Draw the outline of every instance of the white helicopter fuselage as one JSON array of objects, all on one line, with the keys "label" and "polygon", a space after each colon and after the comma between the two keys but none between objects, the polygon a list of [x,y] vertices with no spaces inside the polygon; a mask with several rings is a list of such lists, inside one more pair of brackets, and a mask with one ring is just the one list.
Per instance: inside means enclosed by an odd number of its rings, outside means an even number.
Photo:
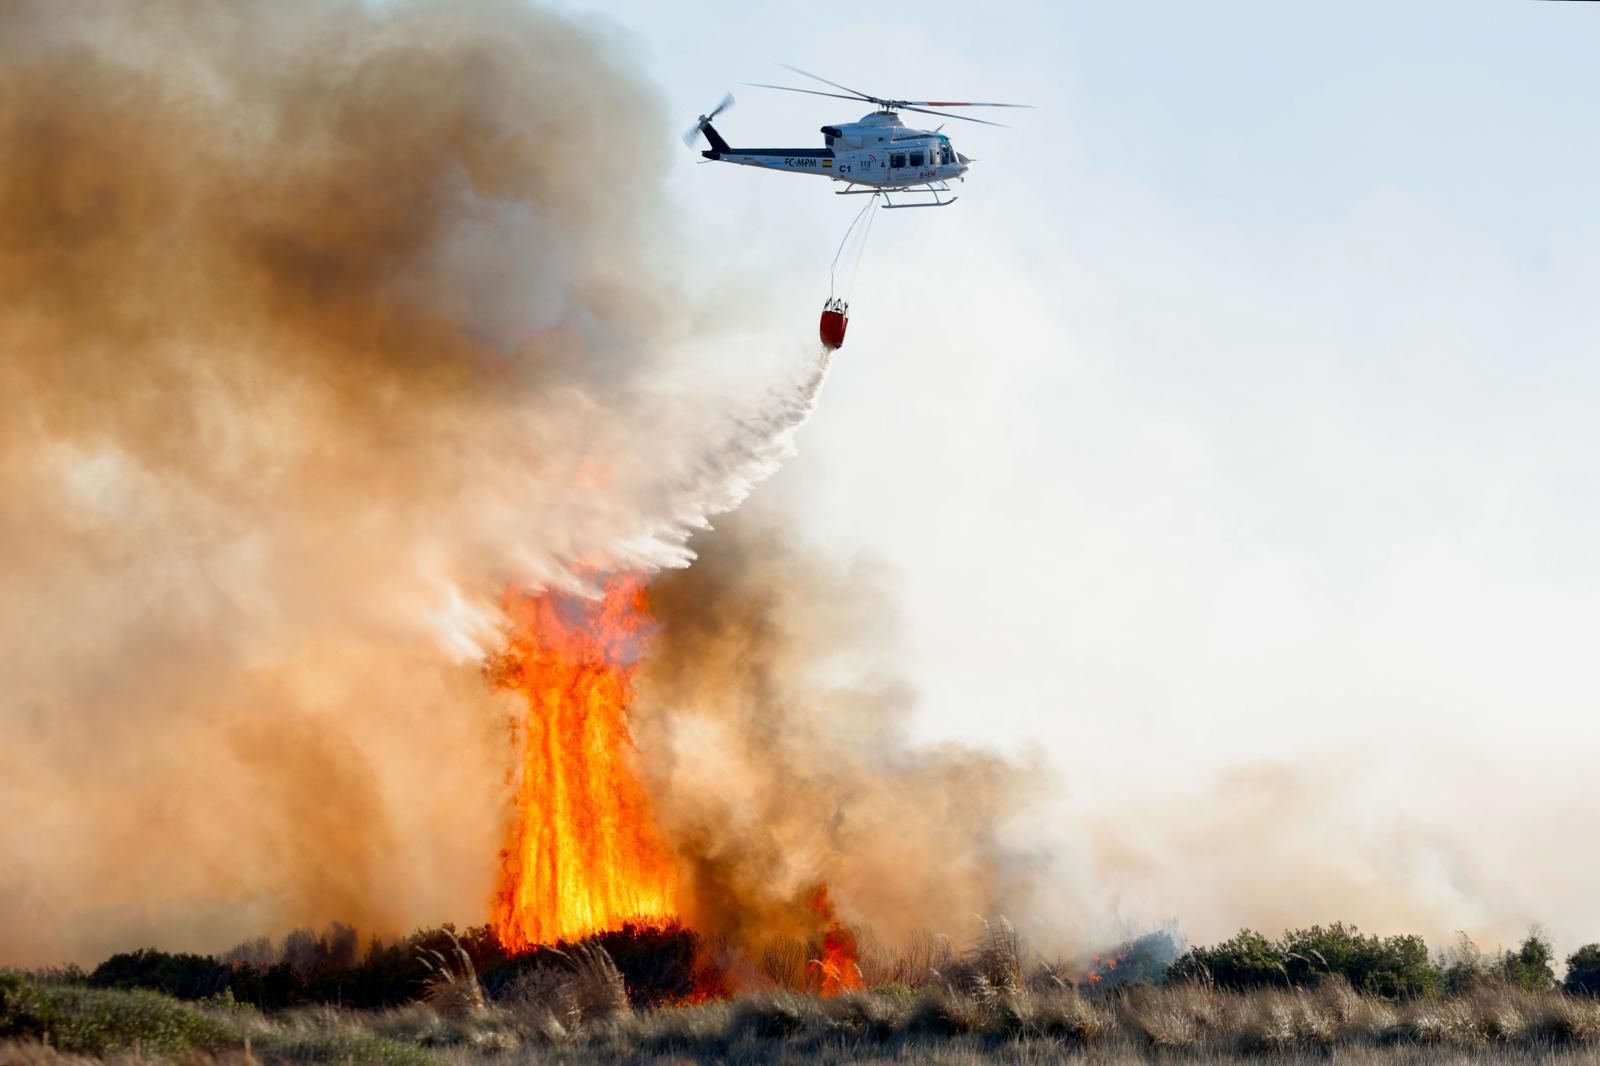
[{"label": "white helicopter fuselage", "polygon": [[706,120],[701,127],[713,147],[701,153],[708,160],[792,173],[816,175],[851,184],[882,189],[906,189],[963,177],[972,161],[954,150],[948,137],[940,132],[907,129],[893,111],[874,111],[856,122],[822,127],[826,146],[820,149],[739,148],[728,146]]}]

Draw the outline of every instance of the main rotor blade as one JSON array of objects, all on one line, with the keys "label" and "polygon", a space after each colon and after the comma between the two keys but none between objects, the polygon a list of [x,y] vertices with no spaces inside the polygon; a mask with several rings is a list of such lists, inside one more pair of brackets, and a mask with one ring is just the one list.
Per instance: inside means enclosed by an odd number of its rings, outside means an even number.
[{"label": "main rotor blade", "polygon": [[1017,104],[1013,103],[979,102],[928,101],[908,100],[910,101],[892,101],[898,105],[910,106],[945,107],[996,107],[1034,109],[1034,105]]},{"label": "main rotor blade", "polygon": [[881,99],[818,76],[788,64],[778,64],[786,69],[817,81],[854,94],[862,99],[878,103]]},{"label": "main rotor blade", "polygon": [[895,105],[904,110],[971,122],[1005,128],[1005,124],[964,115],[954,114],[901,104]]},{"label": "main rotor blade", "polygon": [[762,87],[841,99],[854,100],[861,102],[877,103],[869,98],[817,91],[763,83],[743,83],[756,87]]}]

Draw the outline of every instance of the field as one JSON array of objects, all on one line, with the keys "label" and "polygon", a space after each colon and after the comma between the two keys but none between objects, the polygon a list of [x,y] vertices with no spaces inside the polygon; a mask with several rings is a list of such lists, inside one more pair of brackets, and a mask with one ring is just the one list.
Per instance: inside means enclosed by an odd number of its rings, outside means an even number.
[{"label": "field", "polygon": [[1600,1063],[1600,1000],[1557,992],[1531,993],[1504,985],[1398,1003],[1356,993],[1336,979],[1314,988],[1225,992],[1195,982],[1173,987],[1131,986],[1098,996],[1069,988],[887,987],[829,998],[780,990],[699,1004],[638,1010],[629,1006],[614,970],[601,965],[575,967],[567,980],[493,1002],[460,981],[441,981],[427,1001],[375,1012],[321,1006],[266,1013],[219,999],[187,1003],[151,991],[98,989],[4,975],[0,1028],[0,1063],[124,1062],[543,1063],[1036,1063],[1215,1062],[1245,1057],[1262,1062],[1423,1063]]}]

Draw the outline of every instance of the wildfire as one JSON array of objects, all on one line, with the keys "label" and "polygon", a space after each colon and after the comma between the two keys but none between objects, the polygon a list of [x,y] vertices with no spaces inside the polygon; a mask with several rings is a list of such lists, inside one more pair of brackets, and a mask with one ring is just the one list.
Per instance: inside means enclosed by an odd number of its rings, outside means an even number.
[{"label": "wildfire", "polygon": [[600,601],[565,595],[508,596],[507,611],[515,624],[507,649],[487,665],[493,683],[523,694],[527,710],[520,732],[522,752],[516,778],[516,814],[502,862],[491,918],[500,941],[511,951],[621,928],[626,922],[657,926],[675,916],[675,883],[669,859],[654,826],[647,798],[628,761],[632,742],[627,723],[635,670],[653,622],[640,577],[620,577],[608,581]]},{"label": "wildfire", "polygon": [[819,972],[822,996],[834,996],[842,992],[863,988],[863,982],[858,963],[858,952],[854,933],[838,922],[825,884],[816,887],[809,901],[810,908],[826,922],[822,940],[820,957],[811,961]]},{"label": "wildfire", "polygon": [[1108,956],[1093,955],[1091,959],[1091,971],[1085,976],[1089,984],[1098,984],[1114,973],[1118,966],[1120,960],[1115,956]]}]

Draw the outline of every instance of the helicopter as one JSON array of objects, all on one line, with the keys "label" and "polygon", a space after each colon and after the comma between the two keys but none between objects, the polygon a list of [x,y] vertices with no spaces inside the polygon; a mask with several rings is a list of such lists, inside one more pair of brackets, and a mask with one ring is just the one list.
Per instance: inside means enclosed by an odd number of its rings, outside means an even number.
[{"label": "helicopter", "polygon": [[[955,150],[941,126],[933,131],[907,128],[900,120],[900,110],[997,126],[1002,123],[935,110],[929,108],[970,107],[1028,108],[1025,104],[891,99],[870,95],[785,64],[785,69],[839,90],[844,94],[761,83],[747,83],[757,87],[868,102],[876,109],[855,122],[821,126],[824,148],[732,148],[711,122],[735,103],[730,93],[708,114],[704,114],[684,135],[685,144],[692,146],[702,133],[711,147],[701,153],[706,160],[801,174],[819,175],[847,185],[835,194],[883,196],[885,208],[945,207],[959,199],[951,194],[950,180],[962,180],[974,160]],[[893,194],[902,194],[902,202],[894,203]]]}]

